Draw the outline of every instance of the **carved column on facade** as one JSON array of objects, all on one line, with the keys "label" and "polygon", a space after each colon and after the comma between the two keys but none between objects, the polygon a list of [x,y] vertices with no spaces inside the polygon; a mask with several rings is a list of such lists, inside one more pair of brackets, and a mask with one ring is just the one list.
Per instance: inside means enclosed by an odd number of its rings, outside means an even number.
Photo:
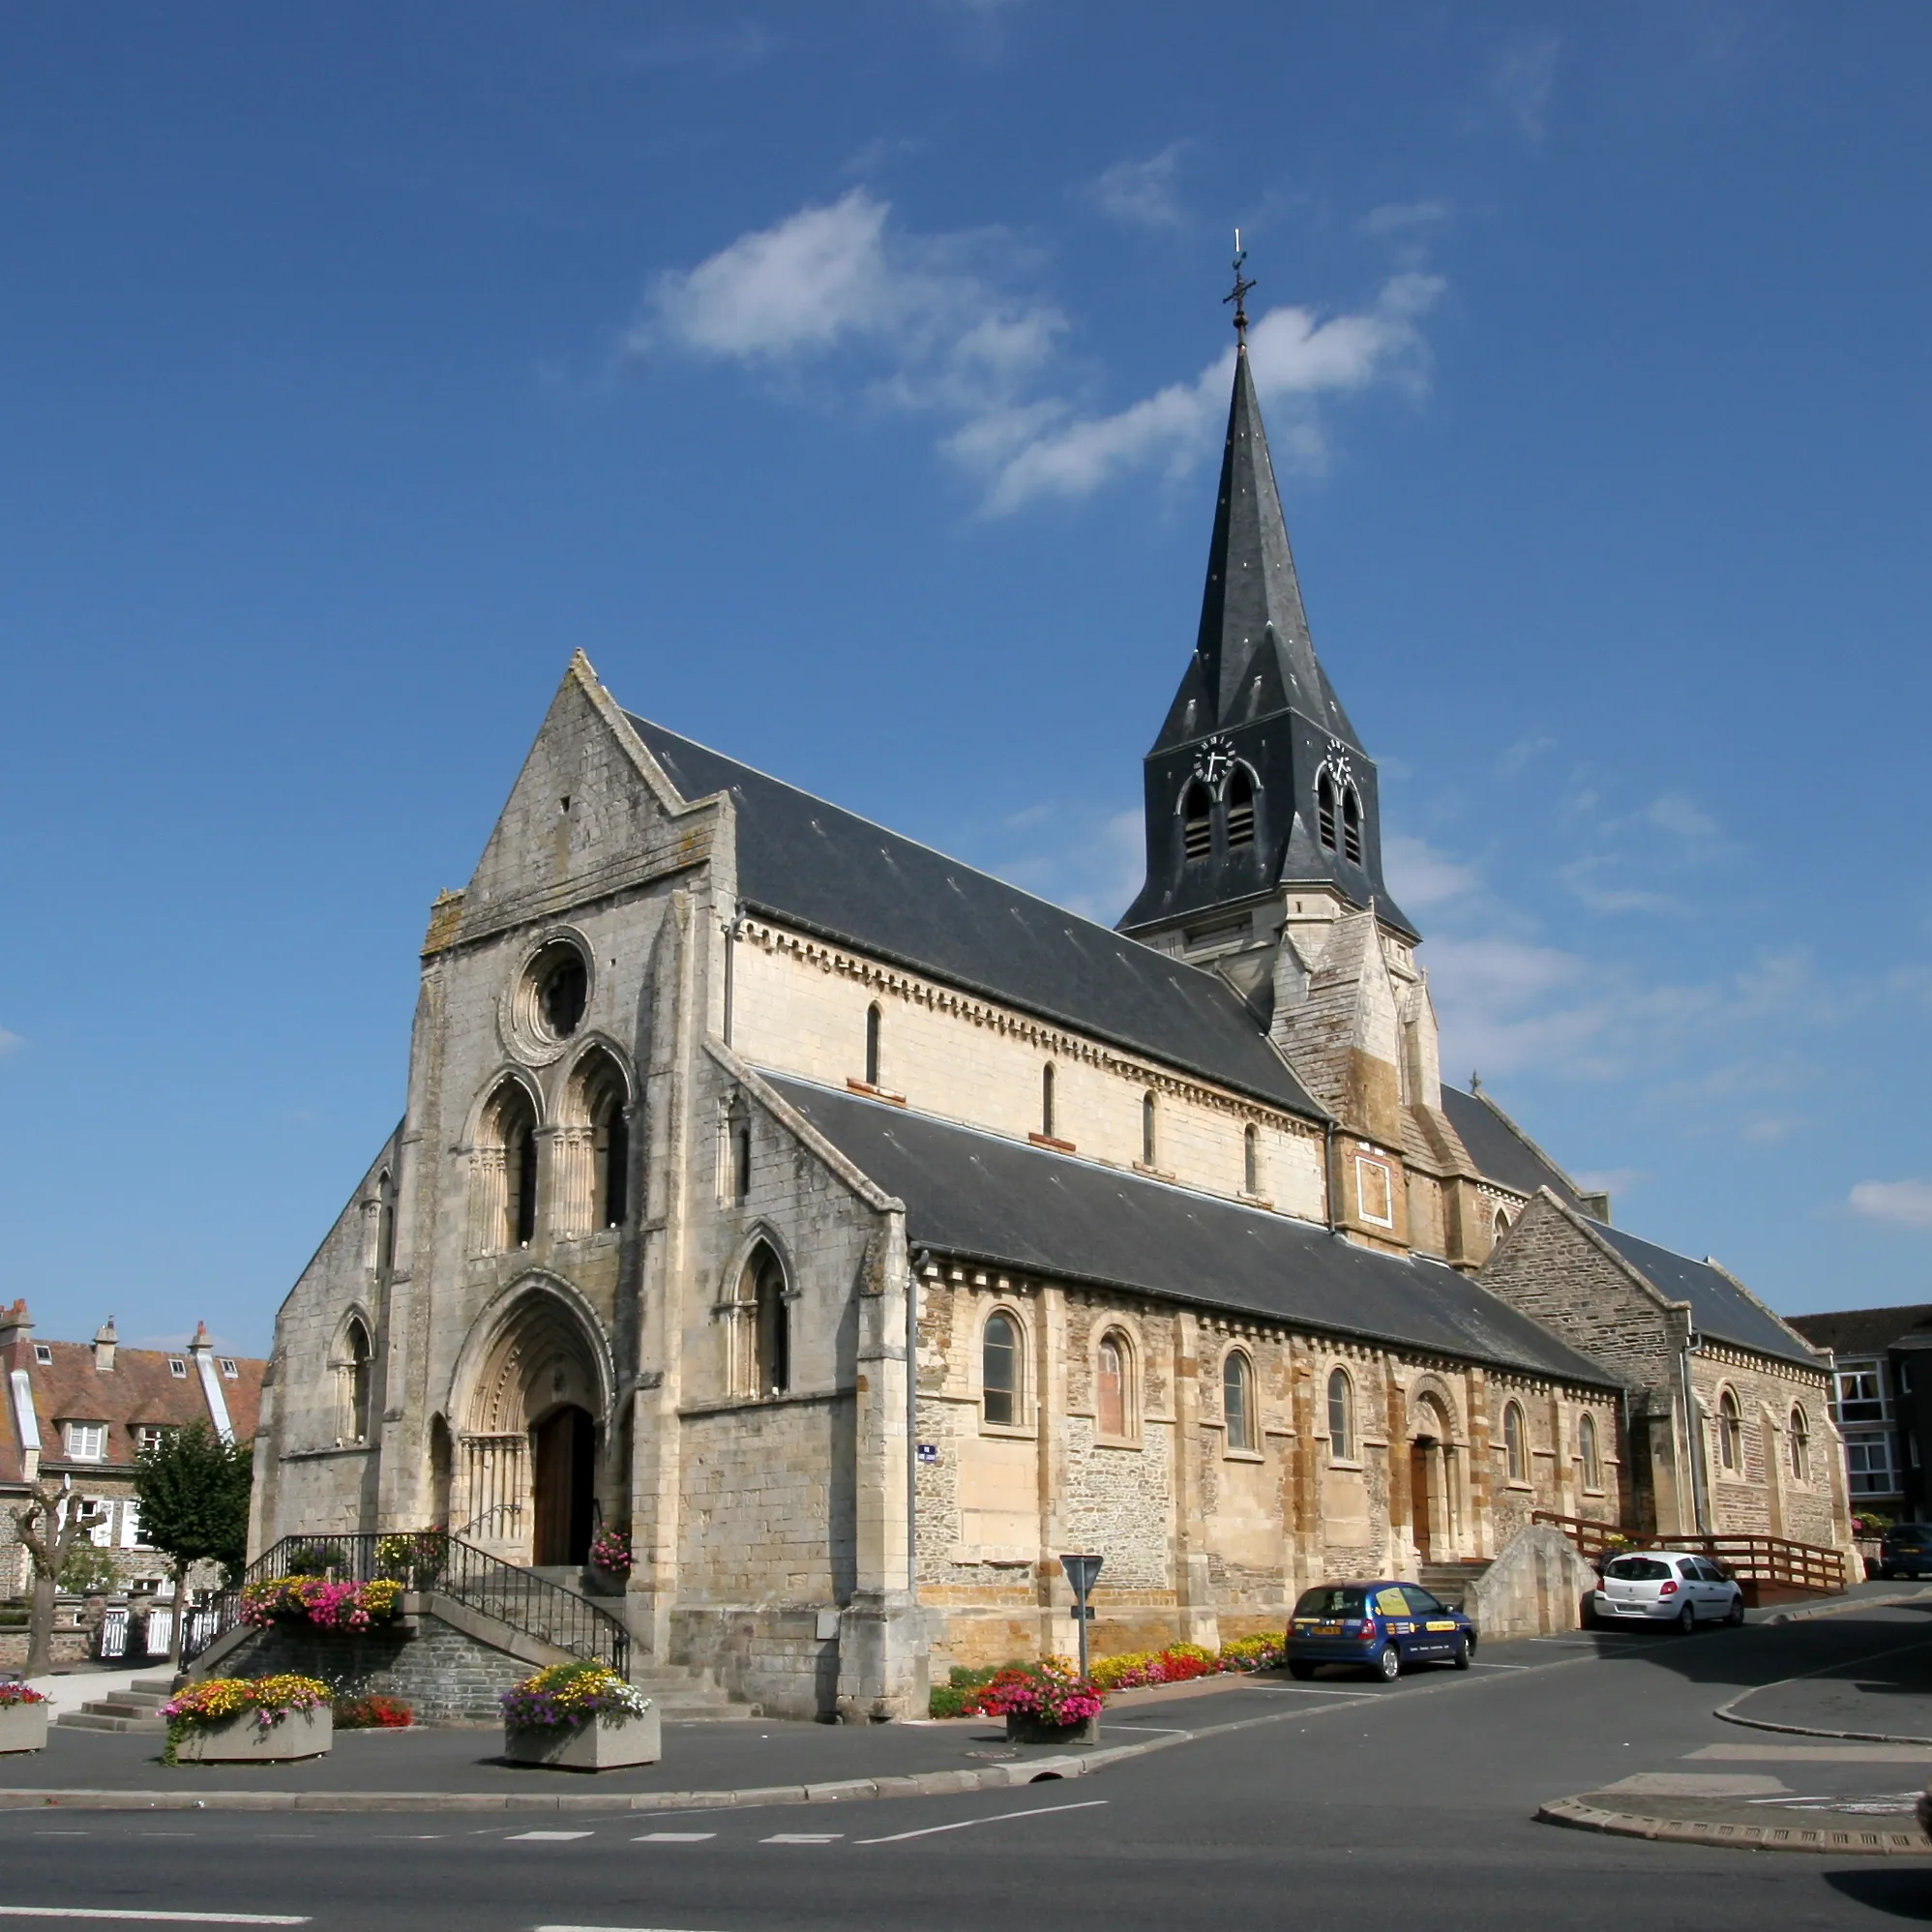
[{"label": "carved column on facade", "polygon": [[1470,1533],[1474,1557],[1491,1560],[1496,1554],[1493,1496],[1495,1477],[1489,1386],[1483,1370],[1472,1367],[1469,1379],[1471,1454],[1468,1480],[1470,1506]]},{"label": "carved column on facade", "polygon": [[550,1136],[551,1230],[557,1239],[580,1239],[594,1232],[594,1187],[595,1128],[587,1124],[574,1124],[555,1129]]},{"label": "carved column on facade", "polygon": [[1292,1600],[1301,1590],[1321,1580],[1323,1562],[1320,1455],[1316,1438],[1315,1364],[1297,1348],[1291,1347],[1290,1377],[1293,1424],[1295,1434],[1287,1458],[1290,1471],[1285,1485],[1289,1492],[1291,1542],[1293,1553],[1288,1594]]},{"label": "carved column on facade", "polygon": [[474,1255],[497,1252],[504,1247],[508,1214],[507,1150],[502,1147],[486,1145],[470,1149],[468,1252]]},{"label": "carved column on facade", "polygon": [[1387,1457],[1387,1529],[1391,1573],[1408,1575],[1419,1561],[1422,1554],[1415,1534],[1414,1504],[1411,1475],[1410,1428],[1406,1391],[1393,1361],[1384,1359],[1383,1397],[1386,1414]]},{"label": "carved column on facade", "polygon": [[1038,1292],[1036,1319],[1032,1324],[1035,1351],[1034,1419],[1038,1434],[1037,1470],[1041,1553],[1034,1571],[1041,1654],[1064,1654],[1065,1606],[1070,1594],[1060,1578],[1056,1556],[1070,1544],[1062,1504],[1068,1493],[1068,1448],[1064,1417],[1067,1412],[1067,1298],[1064,1289],[1043,1285]]},{"label": "carved column on facade", "polygon": [[1218,1620],[1212,1594],[1210,1562],[1203,1541],[1201,1463],[1200,1377],[1202,1339],[1199,1319],[1190,1312],[1181,1312],[1173,1319],[1172,1383],[1170,1405],[1174,1418],[1173,1504],[1174,1512],[1175,1598],[1182,1640],[1218,1649]]}]

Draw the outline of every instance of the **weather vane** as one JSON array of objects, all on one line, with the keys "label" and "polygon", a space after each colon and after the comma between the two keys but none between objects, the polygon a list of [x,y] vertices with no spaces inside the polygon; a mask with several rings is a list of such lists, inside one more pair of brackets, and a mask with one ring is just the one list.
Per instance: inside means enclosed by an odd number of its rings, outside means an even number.
[{"label": "weather vane", "polygon": [[1233,324],[1236,331],[1238,342],[1244,347],[1248,319],[1244,304],[1245,294],[1256,285],[1255,280],[1243,278],[1242,271],[1247,255],[1240,240],[1240,229],[1234,229],[1234,243],[1235,251],[1233,262],[1234,282],[1232,291],[1223,300],[1234,304]]}]

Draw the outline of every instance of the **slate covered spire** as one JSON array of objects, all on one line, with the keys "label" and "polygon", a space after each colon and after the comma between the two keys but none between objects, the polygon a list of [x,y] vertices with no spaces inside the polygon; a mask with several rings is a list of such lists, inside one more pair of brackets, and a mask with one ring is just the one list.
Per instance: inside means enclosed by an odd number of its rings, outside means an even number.
[{"label": "slate covered spire", "polygon": [[1293,710],[1352,750],[1363,749],[1316,657],[1272,466],[1245,341],[1237,354],[1196,651],[1152,751],[1157,752],[1284,710]]}]

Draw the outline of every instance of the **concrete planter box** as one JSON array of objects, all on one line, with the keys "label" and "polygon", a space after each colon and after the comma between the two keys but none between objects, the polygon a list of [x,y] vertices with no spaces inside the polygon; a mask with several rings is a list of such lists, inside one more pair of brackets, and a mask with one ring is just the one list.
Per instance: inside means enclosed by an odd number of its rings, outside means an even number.
[{"label": "concrete planter box", "polygon": [[613,1720],[591,1719],[571,1725],[506,1729],[504,1758],[514,1764],[590,1771],[657,1763],[662,1755],[660,1714],[654,1706],[642,1714],[619,1716]]},{"label": "concrete planter box", "polygon": [[0,1754],[33,1751],[44,1748],[47,1740],[49,1702],[0,1705]]},{"label": "concrete planter box", "polygon": [[253,1709],[213,1725],[189,1727],[179,1739],[175,1753],[178,1763],[276,1762],[305,1759],[326,1754],[332,1745],[333,1716],[327,1705],[307,1709],[282,1711],[273,1725],[263,1727]]},{"label": "concrete planter box", "polygon": [[1032,1744],[1092,1745],[1099,1740],[1099,1720],[1097,1716],[1074,1724],[1061,1726],[1044,1723],[1029,1713],[1010,1711],[1005,1716],[1006,1736],[1009,1742]]}]

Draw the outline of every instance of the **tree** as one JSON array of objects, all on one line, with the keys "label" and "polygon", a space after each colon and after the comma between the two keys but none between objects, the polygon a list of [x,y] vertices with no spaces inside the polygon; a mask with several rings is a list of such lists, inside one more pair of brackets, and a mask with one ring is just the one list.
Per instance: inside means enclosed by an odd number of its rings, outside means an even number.
[{"label": "tree", "polygon": [[45,1676],[51,1665],[51,1647],[59,1578],[69,1562],[77,1537],[103,1520],[99,1512],[84,1510],[67,1486],[45,1478],[33,1484],[27,1503],[14,1513],[20,1544],[27,1550],[33,1573],[26,1677]]},{"label": "tree", "polygon": [[176,1595],[169,1662],[179,1663],[186,1620],[188,1577],[193,1564],[205,1560],[219,1562],[230,1578],[245,1565],[253,1459],[250,1445],[220,1441],[206,1423],[198,1421],[169,1434],[140,1453],[134,1472],[142,1540],[174,1560]]}]

